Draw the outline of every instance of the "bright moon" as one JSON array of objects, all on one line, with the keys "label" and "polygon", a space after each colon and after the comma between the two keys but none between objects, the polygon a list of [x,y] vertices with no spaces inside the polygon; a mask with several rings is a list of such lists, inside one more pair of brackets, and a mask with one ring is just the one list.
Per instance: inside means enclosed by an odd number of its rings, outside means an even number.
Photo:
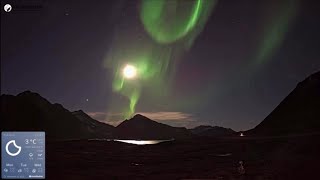
[{"label": "bright moon", "polygon": [[123,70],[123,73],[124,77],[130,79],[135,77],[137,73],[136,70],[136,68],[134,66],[130,65],[126,65]]}]

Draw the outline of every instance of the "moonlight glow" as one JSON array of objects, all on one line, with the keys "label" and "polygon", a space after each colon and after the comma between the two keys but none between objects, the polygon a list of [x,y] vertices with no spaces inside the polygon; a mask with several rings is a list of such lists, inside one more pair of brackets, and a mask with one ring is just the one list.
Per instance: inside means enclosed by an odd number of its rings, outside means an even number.
[{"label": "moonlight glow", "polygon": [[125,107],[117,107],[111,106],[109,111],[120,112],[125,119],[129,119],[135,112],[136,106],[141,96],[142,89],[144,89],[148,96],[154,97],[160,101],[167,96],[171,87],[175,70],[175,66],[181,58],[182,54],[192,46],[193,42],[202,30],[217,0],[194,0],[185,2],[180,0],[141,0],[139,11],[139,17],[145,31],[136,30],[142,36],[132,36],[135,30],[117,27],[118,36],[114,37],[113,45],[107,56],[105,63],[106,67],[114,70],[114,79],[112,83],[113,91],[118,93],[128,98],[129,104]]},{"label": "moonlight glow", "polygon": [[125,78],[131,79],[135,77],[136,77],[137,72],[135,67],[131,65],[126,65],[123,70],[123,74]]}]

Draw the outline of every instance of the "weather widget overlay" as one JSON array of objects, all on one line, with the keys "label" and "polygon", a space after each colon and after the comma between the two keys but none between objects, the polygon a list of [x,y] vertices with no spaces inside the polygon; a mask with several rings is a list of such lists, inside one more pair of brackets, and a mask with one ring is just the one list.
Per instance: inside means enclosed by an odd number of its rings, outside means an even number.
[{"label": "weather widget overlay", "polygon": [[1,145],[1,161],[2,179],[45,179],[45,132],[38,132],[2,132],[1,137],[2,138]]}]

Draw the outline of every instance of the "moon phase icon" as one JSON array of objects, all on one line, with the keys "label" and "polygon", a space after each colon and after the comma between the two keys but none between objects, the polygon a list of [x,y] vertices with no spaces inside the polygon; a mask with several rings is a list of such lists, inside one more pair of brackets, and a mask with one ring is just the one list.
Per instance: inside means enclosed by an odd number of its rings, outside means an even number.
[{"label": "moon phase icon", "polygon": [[[16,144],[15,140],[12,140],[8,142],[5,147],[7,153],[11,156],[17,156],[21,151],[21,146],[16,145]],[[12,144],[13,144],[16,149],[19,149],[14,153],[10,152],[9,149],[9,145]]]}]

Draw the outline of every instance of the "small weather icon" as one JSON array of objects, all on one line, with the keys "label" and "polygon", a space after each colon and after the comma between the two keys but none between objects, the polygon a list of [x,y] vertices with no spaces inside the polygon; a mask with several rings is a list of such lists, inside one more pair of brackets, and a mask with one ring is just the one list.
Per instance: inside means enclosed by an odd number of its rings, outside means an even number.
[{"label": "small weather icon", "polygon": [[4,7],[4,11],[6,12],[10,12],[12,10],[12,6],[9,4],[5,4]]}]

